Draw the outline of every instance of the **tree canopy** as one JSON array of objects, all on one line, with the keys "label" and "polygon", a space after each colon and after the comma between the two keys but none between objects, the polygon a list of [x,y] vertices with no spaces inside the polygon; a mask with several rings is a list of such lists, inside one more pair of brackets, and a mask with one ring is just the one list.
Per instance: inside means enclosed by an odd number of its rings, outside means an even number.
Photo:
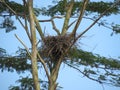
[{"label": "tree canopy", "polygon": [[[4,19],[1,21],[0,28],[4,28],[7,32],[9,32],[15,29],[17,29],[17,26],[13,26],[15,21],[11,18],[16,16],[16,20],[18,20],[28,36],[29,39],[32,47],[30,48],[29,48],[22,42],[20,38],[16,35],[16,37],[19,41],[25,48],[24,49],[20,48],[19,49],[16,53],[18,53],[14,56],[10,55],[8,55],[5,49],[1,48],[0,49],[0,68],[2,72],[6,70],[9,72],[14,72],[15,70],[18,74],[21,73],[25,73],[25,71],[28,71],[32,73],[33,77],[33,78],[24,77],[18,80],[18,82],[22,84],[20,86],[16,86],[10,87],[10,90],[19,90],[24,89],[39,90],[37,85],[38,83],[35,83],[36,78],[37,77],[33,75],[38,72],[37,68],[39,69],[43,68],[45,71],[48,81],[43,81],[40,76],[39,78],[41,79],[37,79],[37,82],[41,83],[40,89],[43,90],[47,89],[50,90],[57,90],[57,88],[61,88],[57,82],[56,81],[58,77],[61,64],[63,63],[72,68],[78,71],[85,76],[90,79],[96,81],[101,84],[105,83],[107,84],[111,84],[118,87],[120,86],[120,61],[116,59],[101,56],[98,54],[94,54],[91,52],[85,51],[79,48],[79,45],[76,45],[77,41],[89,30],[97,23],[97,24],[107,28],[111,29],[113,33],[111,35],[115,33],[119,34],[120,32],[120,26],[119,24],[111,23],[107,24],[109,22],[100,20],[103,17],[108,17],[113,14],[118,15],[120,12],[120,2],[119,0],[115,0],[112,2],[103,2],[105,1],[95,2],[87,0],[77,0],[79,1],[73,0],[53,0],[53,4],[46,7],[37,8],[32,6],[34,1],[32,0],[22,0],[23,4],[18,3],[15,1],[5,0],[1,0],[0,3],[0,17]],[[44,31],[41,27],[41,23],[45,23],[46,22],[51,22],[53,29],[56,33],[56,35],[46,35],[45,36]],[[80,33],[78,33],[78,28],[80,24],[82,19],[86,19],[91,20],[94,22],[92,24]],[[55,23],[54,19],[62,19],[64,20],[62,29],[59,30],[56,26],[56,21]],[[46,16],[51,18],[46,20],[41,20],[40,21],[39,16]],[[36,36],[36,31],[38,32],[40,37],[38,42]],[[73,26],[72,31],[68,34],[69,29],[72,25]],[[72,22],[70,21],[71,18],[75,20]],[[22,19],[24,23],[21,21]],[[82,68],[79,67],[82,66]]]}]

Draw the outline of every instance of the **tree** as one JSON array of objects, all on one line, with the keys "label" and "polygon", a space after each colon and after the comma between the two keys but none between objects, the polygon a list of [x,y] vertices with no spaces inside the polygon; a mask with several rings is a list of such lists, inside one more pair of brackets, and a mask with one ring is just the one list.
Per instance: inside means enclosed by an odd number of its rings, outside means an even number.
[{"label": "tree", "polygon": [[[11,18],[11,17],[15,16],[16,18],[20,23],[23,27],[27,34],[32,46],[30,49],[24,44],[20,38],[16,35],[16,37],[19,41],[25,48],[26,49],[19,49],[19,54],[15,56],[11,56],[7,55],[4,49],[0,48],[1,57],[0,58],[0,67],[2,71],[8,69],[6,70],[11,71],[15,70],[20,73],[26,70],[28,70],[32,71],[32,74],[33,78],[29,78],[27,77],[19,80],[17,81],[21,82],[21,87],[17,86],[18,87],[11,87],[11,90],[16,90],[29,88],[28,89],[42,90],[42,89],[39,84],[39,83],[49,90],[55,90],[59,87],[57,82],[56,81],[58,77],[61,64],[63,63],[77,70],[82,74],[88,78],[95,81],[99,82],[100,84],[104,83],[108,83],[112,84],[116,86],[120,86],[120,76],[119,78],[120,73],[116,71],[120,70],[120,61],[112,58],[109,58],[103,57],[97,54],[95,54],[81,50],[76,44],[79,39],[80,38],[97,23],[98,24],[111,29],[115,32],[118,33],[120,32],[120,28],[118,24],[112,25],[108,27],[106,23],[107,22],[100,21],[100,19],[104,16],[108,16],[112,14],[119,14],[119,0],[118,1],[110,2],[91,2],[88,0],[79,1],[71,0],[61,0],[57,2],[56,1],[54,6],[49,6],[48,10],[46,7],[40,9],[38,8],[33,8],[33,0],[23,0],[23,5],[20,4],[12,1],[6,0],[4,0],[0,2],[2,8],[0,10],[1,15],[4,19],[3,23],[1,24],[1,28],[5,28],[7,33],[8,32],[12,30],[16,29]],[[51,22],[53,29],[56,33],[56,34],[57,35],[53,36],[52,35],[46,36],[43,31],[40,24],[43,22]],[[82,32],[78,34],[78,28],[83,18],[93,20],[93,23]],[[38,79],[38,65],[42,65],[47,77],[48,81],[43,81]],[[63,26],[61,30],[58,29],[55,24],[54,19],[62,19],[64,18]],[[36,17],[40,14],[50,16],[51,18],[52,19],[44,20],[40,20]],[[36,36],[36,31],[39,33],[40,39],[41,40],[37,41]],[[84,68],[84,70],[82,70],[78,67],[81,65],[84,67],[90,67],[88,68]],[[92,15],[94,12],[98,15],[93,17],[87,17]],[[71,17],[76,19],[72,22],[70,22]],[[73,27],[70,33],[68,33],[69,29],[72,27],[73,25]],[[31,64],[27,63],[28,60],[30,60]],[[20,20],[24,20],[25,23],[24,23]],[[7,14],[6,16],[5,12],[6,10]],[[38,44],[41,43],[40,47]],[[27,82],[30,81],[30,83]]]}]

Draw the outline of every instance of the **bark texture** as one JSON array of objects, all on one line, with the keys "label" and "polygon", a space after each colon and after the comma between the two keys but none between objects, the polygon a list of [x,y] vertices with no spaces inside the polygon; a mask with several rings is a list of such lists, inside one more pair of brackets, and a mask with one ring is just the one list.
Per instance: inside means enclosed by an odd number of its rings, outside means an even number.
[{"label": "bark texture", "polygon": [[33,0],[28,0],[29,6],[28,4],[29,12],[29,16],[30,24],[31,38],[32,52],[31,58],[32,66],[32,73],[34,84],[34,86],[35,90],[40,90],[40,85],[38,75],[37,61],[37,53],[36,40],[36,34],[34,21],[33,12]]}]

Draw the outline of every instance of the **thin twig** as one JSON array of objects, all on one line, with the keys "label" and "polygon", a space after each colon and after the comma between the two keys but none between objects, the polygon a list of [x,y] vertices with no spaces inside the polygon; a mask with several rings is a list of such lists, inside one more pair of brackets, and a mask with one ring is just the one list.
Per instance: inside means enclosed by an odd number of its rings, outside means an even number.
[{"label": "thin twig", "polygon": [[3,2],[7,7],[13,14],[17,15],[17,13],[7,4],[4,0]]},{"label": "thin twig", "polygon": [[59,36],[60,34],[60,33],[55,24],[53,19],[51,19],[51,21],[53,28],[57,33]]},{"label": "thin twig", "polygon": [[48,79],[50,82],[50,76],[45,62],[41,57],[39,53],[37,55],[44,68]]},{"label": "thin twig", "polygon": [[69,64],[65,62],[64,63],[70,67],[71,67],[76,70],[78,71],[85,76],[90,79],[94,81],[96,81],[100,83],[101,85],[102,82],[96,79],[90,77],[84,73],[79,69],[75,67],[74,66]]},{"label": "thin twig", "polygon": [[30,36],[26,27],[22,22],[15,11],[4,1],[5,2],[3,2],[6,6],[12,13],[16,15],[16,19],[17,18],[21,25],[26,31],[29,38],[30,40]]},{"label": "thin twig", "polygon": [[[109,29],[114,29],[110,27],[103,24],[101,24],[98,22],[95,23],[99,24],[100,24],[100,25]],[[95,20],[89,17],[84,17],[82,18],[88,19],[94,21],[95,21]]]},{"label": "thin twig", "polygon": [[39,20],[39,22],[51,22],[54,30],[55,30],[58,35],[60,35],[59,28],[58,30],[54,22],[54,19],[58,18],[59,19],[63,18],[63,16],[55,16],[50,19],[46,20]]},{"label": "thin twig", "polygon": [[54,19],[58,18],[56,19],[61,19],[65,17],[63,16],[54,16],[50,19],[44,20],[37,20],[40,22],[52,22],[50,21]]},{"label": "thin twig", "polygon": [[23,0],[23,4],[25,8],[24,13],[24,17],[23,15],[25,24],[24,28],[25,26],[25,30],[27,34],[30,41],[31,43],[31,36],[28,29],[27,18],[26,13],[27,11],[26,6],[27,8],[27,4],[26,0]]},{"label": "thin twig", "polygon": [[30,57],[31,57],[31,55],[28,48],[27,47],[21,39],[15,34],[15,36],[18,40],[25,48]]},{"label": "thin twig", "polygon": [[68,27],[68,29],[74,24],[77,20],[74,20]]}]

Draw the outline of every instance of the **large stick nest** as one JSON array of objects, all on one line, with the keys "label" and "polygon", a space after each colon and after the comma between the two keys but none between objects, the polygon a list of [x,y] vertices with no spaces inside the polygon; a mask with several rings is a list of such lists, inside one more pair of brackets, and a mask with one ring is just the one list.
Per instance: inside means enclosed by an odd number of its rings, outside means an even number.
[{"label": "large stick nest", "polygon": [[61,56],[61,55],[65,54],[67,48],[68,49],[69,48],[72,42],[71,37],[70,39],[69,35],[65,35],[63,36],[49,36],[45,37],[43,44],[43,53],[41,53],[45,55],[44,56],[48,57],[52,60],[58,60]]}]

